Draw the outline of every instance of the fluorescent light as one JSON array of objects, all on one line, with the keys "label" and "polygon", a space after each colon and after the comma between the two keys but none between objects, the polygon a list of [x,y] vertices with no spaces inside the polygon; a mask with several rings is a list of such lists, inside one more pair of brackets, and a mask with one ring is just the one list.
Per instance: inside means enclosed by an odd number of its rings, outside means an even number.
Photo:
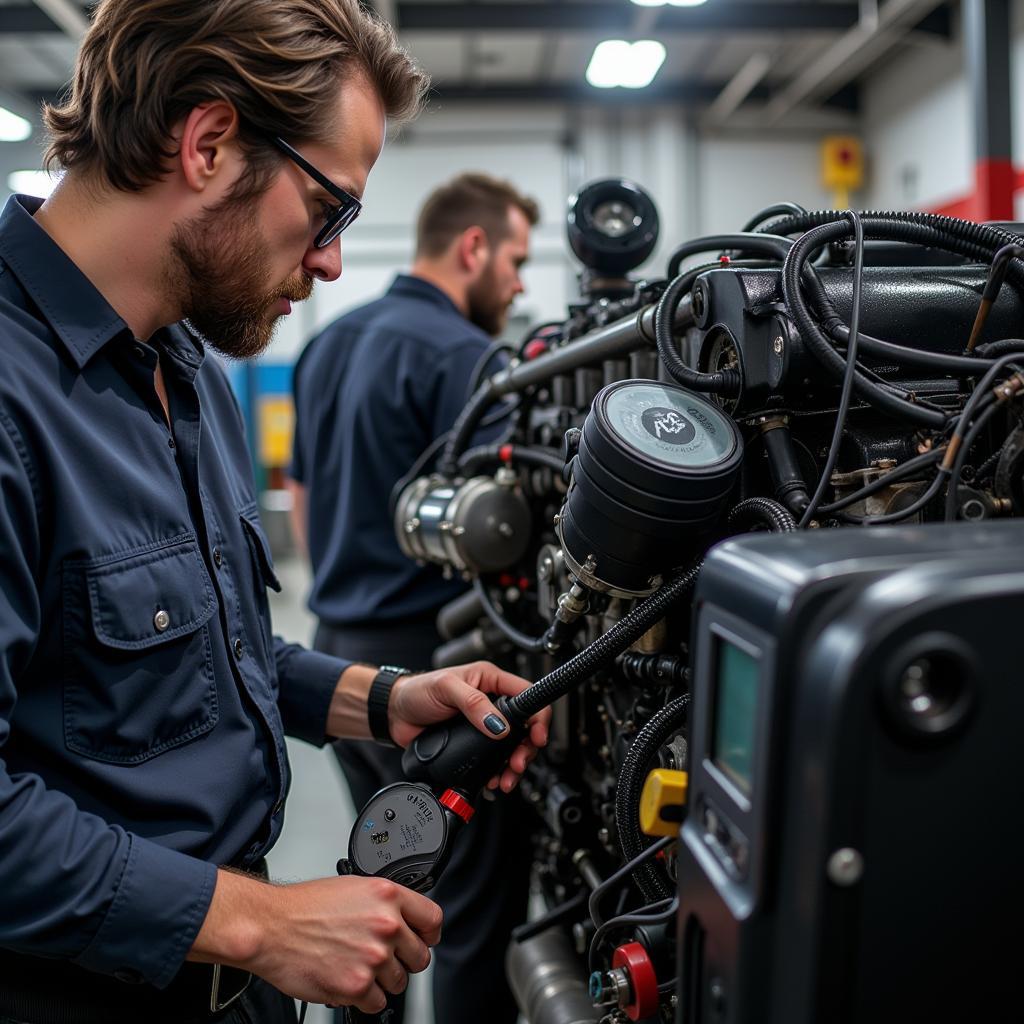
[{"label": "fluorescent light", "polygon": [[631,0],[635,5],[646,7],[656,7],[668,5],[678,7],[683,7],[698,6],[706,2],[706,0]]},{"label": "fluorescent light", "polygon": [[42,170],[22,170],[9,173],[7,181],[10,191],[46,199],[55,189],[60,179],[59,175],[51,175],[47,172]]},{"label": "fluorescent light", "polygon": [[0,142],[17,142],[26,140],[31,136],[33,128],[30,122],[3,107],[0,107]]},{"label": "fluorescent light", "polygon": [[625,87],[630,88],[643,88],[651,83],[666,58],[665,48],[659,41],[643,40],[632,43],[621,40],[607,40],[598,44],[591,59],[586,75],[587,81],[592,85],[599,88]]}]

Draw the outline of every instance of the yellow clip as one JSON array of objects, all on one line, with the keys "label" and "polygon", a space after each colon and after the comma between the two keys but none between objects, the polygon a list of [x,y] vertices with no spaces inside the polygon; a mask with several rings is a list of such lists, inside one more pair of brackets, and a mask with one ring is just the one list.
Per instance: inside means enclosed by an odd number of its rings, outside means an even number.
[{"label": "yellow clip", "polygon": [[665,769],[655,769],[649,773],[642,791],[639,816],[641,829],[646,835],[654,837],[675,836],[678,832],[687,800],[688,772]]}]

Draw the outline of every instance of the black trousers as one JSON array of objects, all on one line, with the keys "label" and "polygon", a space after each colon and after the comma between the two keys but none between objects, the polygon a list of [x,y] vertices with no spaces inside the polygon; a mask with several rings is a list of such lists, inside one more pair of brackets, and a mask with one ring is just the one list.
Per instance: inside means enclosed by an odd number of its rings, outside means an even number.
[{"label": "black trousers", "polygon": [[[445,911],[441,942],[433,952],[433,995],[435,1024],[514,1024],[519,1013],[504,976],[504,957],[512,929],[526,919],[530,873],[529,810],[517,796],[500,796],[494,801],[481,800],[473,820],[461,831],[445,873],[430,895]],[[321,623],[314,646],[325,653],[374,664],[398,664],[414,670],[430,669],[433,649],[441,643],[431,618],[340,629]],[[357,811],[380,787],[401,780],[401,752],[364,741],[338,741],[333,748],[349,786]],[[394,1000],[395,1024],[402,1024],[401,1000]],[[340,1024],[344,1016],[339,1012],[335,1019]]]}]

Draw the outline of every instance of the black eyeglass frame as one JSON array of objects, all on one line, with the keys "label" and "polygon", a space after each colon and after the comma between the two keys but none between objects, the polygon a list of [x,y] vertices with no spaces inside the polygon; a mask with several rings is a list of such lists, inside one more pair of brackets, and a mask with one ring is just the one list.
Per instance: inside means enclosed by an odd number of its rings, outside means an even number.
[{"label": "black eyeglass frame", "polygon": [[361,201],[333,182],[280,137],[270,136],[272,143],[308,175],[313,180],[327,191],[339,204],[328,217],[323,227],[317,234],[314,240],[314,245],[318,250],[328,247],[356,220],[362,209]]}]

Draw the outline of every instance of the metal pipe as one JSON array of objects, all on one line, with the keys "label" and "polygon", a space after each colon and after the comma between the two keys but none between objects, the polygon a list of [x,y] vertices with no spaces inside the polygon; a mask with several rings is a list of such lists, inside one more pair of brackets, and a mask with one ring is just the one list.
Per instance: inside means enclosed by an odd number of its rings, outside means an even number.
[{"label": "metal pipe", "polygon": [[[654,322],[655,306],[651,305],[626,318],[588,333],[575,340],[533,360],[503,370],[489,380],[490,395],[496,398],[542,383],[557,375],[573,371],[580,367],[601,363],[609,359],[620,358],[636,350],[655,346]],[[680,305],[676,318],[676,329],[689,327],[693,322],[688,295]]]},{"label": "metal pipe", "polygon": [[527,1024],[597,1024],[598,1016],[585,985],[586,967],[575,953],[568,937],[560,928],[553,928],[522,943],[511,942],[506,955],[506,972],[511,990]]},{"label": "metal pipe", "polygon": [[87,31],[90,24],[89,20],[82,10],[69,0],[34,0],[35,5],[40,9],[73,40],[80,41]]}]

